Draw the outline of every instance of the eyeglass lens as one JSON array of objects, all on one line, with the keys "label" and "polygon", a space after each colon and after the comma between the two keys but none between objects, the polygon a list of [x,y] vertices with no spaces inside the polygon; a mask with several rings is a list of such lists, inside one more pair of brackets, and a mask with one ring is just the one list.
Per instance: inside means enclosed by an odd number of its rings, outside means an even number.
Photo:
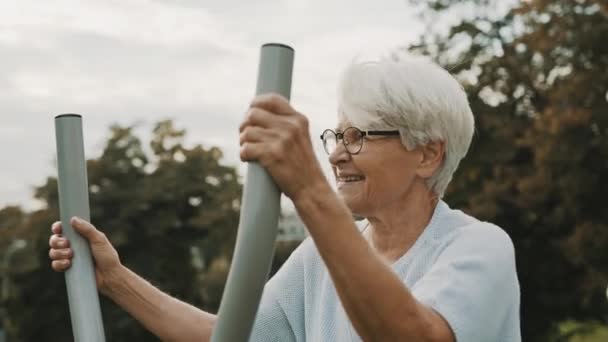
[{"label": "eyeglass lens", "polygon": [[332,154],[335,150],[337,146],[337,135],[342,135],[343,144],[349,153],[354,154],[358,153],[362,147],[363,139],[362,140],[363,135],[361,131],[354,127],[349,127],[341,134],[337,134],[330,130],[326,130],[323,134],[323,143],[325,151],[329,154]]}]

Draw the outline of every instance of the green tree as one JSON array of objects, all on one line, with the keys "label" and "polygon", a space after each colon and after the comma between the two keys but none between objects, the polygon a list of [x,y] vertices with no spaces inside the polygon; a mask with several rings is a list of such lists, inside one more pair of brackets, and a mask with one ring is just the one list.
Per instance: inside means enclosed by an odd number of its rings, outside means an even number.
[{"label": "green tree", "polygon": [[[188,147],[183,145],[184,131],[176,129],[170,120],[156,124],[148,151],[130,127],[114,126],[101,156],[87,161],[92,222],[106,233],[119,252],[122,262],[166,292],[206,310],[214,312],[218,307],[235,239],[240,207],[241,187],[235,168],[221,165],[222,153],[217,147],[205,148],[199,145]],[[12,324],[11,341],[71,341],[72,337],[64,278],[50,269],[48,255],[48,241],[51,223],[58,219],[57,179],[50,177],[45,184],[36,189],[35,196],[46,204],[43,209],[30,213],[23,213],[19,208],[9,207],[0,210],[0,226],[12,227],[0,233],[0,247],[17,238],[27,239],[30,253],[20,253],[30,259],[29,268],[21,269],[23,264],[15,264],[14,287],[8,306]],[[101,298],[107,341],[157,341],[127,314],[108,300]]]},{"label": "green tree", "polygon": [[530,0],[516,4],[503,15],[497,8],[499,1],[434,0],[423,2],[413,0],[420,6],[429,22],[442,23],[455,16],[462,19],[445,30],[432,29],[410,50],[431,56],[463,81],[475,116],[477,129],[472,146],[446,196],[450,202],[481,218],[495,222],[505,228],[514,240],[522,295],[522,332],[526,341],[543,341],[557,331],[560,323],[568,319],[607,321],[608,312],[605,294],[608,279],[608,214],[603,205],[608,185],[608,76],[605,72],[608,67],[608,3],[600,0]]}]

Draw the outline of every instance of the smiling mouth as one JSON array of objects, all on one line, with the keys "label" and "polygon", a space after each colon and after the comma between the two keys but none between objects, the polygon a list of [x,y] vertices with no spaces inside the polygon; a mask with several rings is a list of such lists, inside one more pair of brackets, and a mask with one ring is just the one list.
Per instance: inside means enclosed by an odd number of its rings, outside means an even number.
[{"label": "smiling mouth", "polygon": [[344,184],[357,182],[361,181],[365,179],[365,177],[361,176],[345,176],[341,177],[338,177],[337,180],[338,184]]}]

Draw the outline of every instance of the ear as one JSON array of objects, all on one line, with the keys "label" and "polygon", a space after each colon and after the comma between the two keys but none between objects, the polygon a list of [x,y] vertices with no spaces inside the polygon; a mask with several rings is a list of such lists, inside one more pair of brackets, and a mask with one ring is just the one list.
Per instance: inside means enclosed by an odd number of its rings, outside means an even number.
[{"label": "ear", "polygon": [[416,174],[420,177],[426,179],[432,177],[436,172],[442,164],[444,158],[445,152],[445,142],[441,141],[431,142],[425,145],[419,147],[421,154],[421,159],[417,169]]}]

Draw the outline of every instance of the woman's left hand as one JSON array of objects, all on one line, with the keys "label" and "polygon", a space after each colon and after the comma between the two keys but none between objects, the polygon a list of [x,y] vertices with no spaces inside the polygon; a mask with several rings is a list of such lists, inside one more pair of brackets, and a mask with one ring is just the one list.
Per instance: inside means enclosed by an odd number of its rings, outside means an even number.
[{"label": "woman's left hand", "polygon": [[308,189],[315,188],[316,185],[326,181],[313,149],[309,131],[308,119],[302,114],[296,111],[283,96],[275,94],[268,94],[255,97],[250,106],[245,120],[240,126],[240,157],[242,161],[257,161],[267,170],[282,191],[295,202]]}]

